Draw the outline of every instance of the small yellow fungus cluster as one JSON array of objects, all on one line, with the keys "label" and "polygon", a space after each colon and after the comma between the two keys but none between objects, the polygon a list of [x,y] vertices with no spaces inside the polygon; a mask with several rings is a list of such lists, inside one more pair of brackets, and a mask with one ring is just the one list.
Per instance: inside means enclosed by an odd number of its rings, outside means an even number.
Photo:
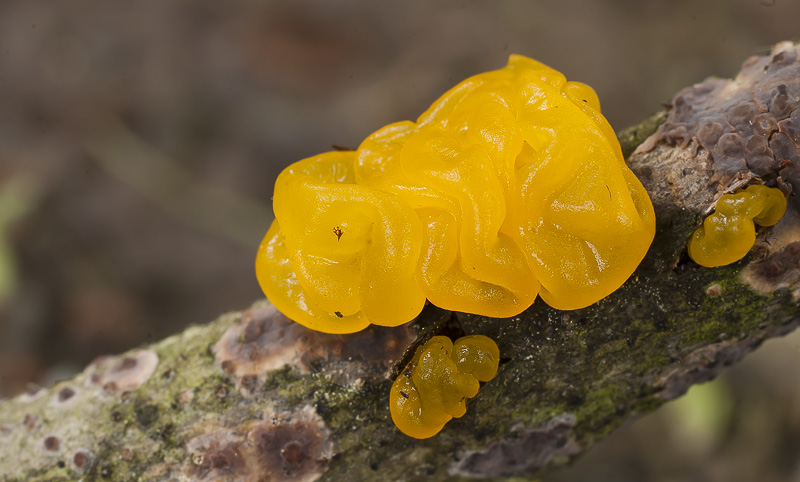
[{"label": "small yellow fungus cluster", "polygon": [[648,195],[624,162],[614,131],[602,115],[596,93],[586,84],[566,81],[564,75],[534,60],[513,54],[505,68],[473,76],[448,91],[414,122],[400,122],[386,126],[369,136],[355,151],[324,153],[292,164],[277,178],[273,200],[276,219],[258,249],[256,275],[269,300],[288,317],[310,328],[329,333],[352,333],[373,323],[392,327],[410,321],[421,311],[426,299],[441,308],[495,317],[513,317],[529,307],[538,296],[557,309],[576,309],[592,304],[619,288],[642,260],[655,234],[655,217]]},{"label": "small yellow fungus cluster", "polygon": [[762,226],[770,226],[775,224],[782,218],[787,206],[786,198],[779,189],[758,185],[752,185],[739,193],[723,195],[717,202],[715,212],[704,220],[703,224],[694,231],[688,246],[689,255],[698,264],[705,267],[716,267],[730,264],[744,257],[755,243],[755,224]]},{"label": "small yellow fungus cluster", "polygon": [[470,335],[458,339],[455,343],[445,336],[433,336],[426,344],[418,348],[412,360],[393,383],[390,394],[390,412],[395,425],[406,435],[420,439],[428,438],[438,433],[451,418],[464,416],[466,409],[466,399],[474,397],[479,392],[479,383],[491,380],[498,373],[499,351],[494,341],[483,335]]}]

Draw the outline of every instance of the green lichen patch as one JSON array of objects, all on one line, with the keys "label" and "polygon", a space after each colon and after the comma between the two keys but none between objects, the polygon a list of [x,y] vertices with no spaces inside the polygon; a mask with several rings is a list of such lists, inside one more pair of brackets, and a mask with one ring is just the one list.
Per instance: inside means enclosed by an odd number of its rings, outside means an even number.
[{"label": "green lichen patch", "polygon": [[661,111],[652,115],[640,124],[622,130],[617,135],[621,145],[623,156],[627,158],[647,138],[657,131],[658,127],[667,120],[667,111]]}]

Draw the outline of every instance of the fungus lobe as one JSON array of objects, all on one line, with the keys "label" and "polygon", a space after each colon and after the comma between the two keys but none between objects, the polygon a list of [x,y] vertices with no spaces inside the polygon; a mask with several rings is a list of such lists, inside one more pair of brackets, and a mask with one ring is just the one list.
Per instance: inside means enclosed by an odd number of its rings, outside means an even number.
[{"label": "fungus lobe", "polygon": [[716,267],[730,264],[744,257],[754,245],[756,236],[755,224],[762,226],[772,226],[781,219],[787,208],[786,196],[778,189],[760,185],[752,185],[744,190],[736,193],[723,195],[717,202],[715,212],[704,220],[702,225],[695,230],[689,242],[688,253],[695,262],[704,267]]},{"label": "fungus lobe", "polygon": [[440,431],[450,419],[463,416],[466,412],[466,400],[477,395],[480,382],[490,381],[496,375],[499,363],[499,350],[494,341],[484,335],[470,335],[458,339],[455,343],[445,336],[435,336],[417,350],[411,361],[393,383],[390,393],[390,411],[394,424],[406,435],[420,439],[431,437]]}]

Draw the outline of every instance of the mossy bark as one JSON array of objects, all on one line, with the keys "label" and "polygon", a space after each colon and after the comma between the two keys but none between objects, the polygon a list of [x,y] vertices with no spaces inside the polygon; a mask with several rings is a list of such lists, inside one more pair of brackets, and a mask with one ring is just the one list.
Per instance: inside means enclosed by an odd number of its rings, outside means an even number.
[{"label": "mossy bark", "polygon": [[[642,264],[620,290],[590,307],[565,313],[538,302],[514,319],[495,319],[441,310],[429,305],[411,326],[369,337],[347,336],[326,338],[299,331],[300,345],[285,337],[281,354],[267,360],[288,328],[265,301],[244,312],[227,314],[206,325],[196,326],[126,357],[97,361],[74,379],[0,403],[0,480],[232,480],[293,479],[337,481],[368,480],[457,480],[466,477],[532,477],[581,453],[626,421],[684,393],[691,384],[706,381],[771,337],[783,335],[796,327],[800,319],[792,283],[765,289],[745,275],[774,253],[758,249],[736,264],[712,269],[698,267],[684,254],[687,240],[718,192],[728,188],[685,173],[686,166],[713,161],[691,148],[660,146],[648,153],[633,153],[628,162],[652,197],[658,221],[656,237]],[[456,335],[484,334],[496,340],[503,358],[498,376],[483,386],[464,417],[449,422],[441,433],[424,441],[401,435],[391,422],[387,403],[392,377],[417,346],[434,334]],[[621,134],[623,148],[630,154],[667,116],[660,114]],[[156,369],[147,372],[142,354],[157,355]],[[219,343],[225,333],[231,334],[227,348]],[[766,231],[759,234],[762,243],[771,235]]]}]

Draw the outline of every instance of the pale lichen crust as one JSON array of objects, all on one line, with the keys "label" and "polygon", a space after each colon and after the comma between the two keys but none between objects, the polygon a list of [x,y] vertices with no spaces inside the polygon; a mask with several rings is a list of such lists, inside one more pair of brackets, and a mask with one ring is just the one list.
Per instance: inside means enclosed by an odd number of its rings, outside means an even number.
[{"label": "pale lichen crust", "polygon": [[[358,359],[376,370],[374,374],[383,374],[397,361],[416,336],[416,327],[408,325],[394,329],[373,325],[355,334],[339,335],[318,332],[293,322],[271,305],[266,305],[243,312],[241,322],[230,327],[212,349],[221,370],[234,379],[240,388],[251,386],[255,383],[263,383],[268,373],[287,366],[297,368],[300,373],[307,374],[316,363]],[[368,376],[365,371],[357,376]]]},{"label": "pale lichen crust", "polygon": [[268,411],[260,417],[263,421],[247,422],[238,426],[228,427],[204,424],[196,429],[200,432],[187,443],[187,449],[192,456],[183,469],[184,475],[197,482],[266,480],[278,482],[311,482],[319,478],[332,454],[333,446],[329,438],[330,434],[324,423],[311,406],[306,406],[294,411]]}]

